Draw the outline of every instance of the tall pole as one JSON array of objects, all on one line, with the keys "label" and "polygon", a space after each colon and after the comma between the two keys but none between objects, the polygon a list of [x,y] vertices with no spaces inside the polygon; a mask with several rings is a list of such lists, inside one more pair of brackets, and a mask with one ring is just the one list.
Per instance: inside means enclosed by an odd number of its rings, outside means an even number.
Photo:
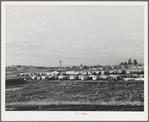
[{"label": "tall pole", "polygon": [[60,72],[61,70],[61,59],[60,61]]}]

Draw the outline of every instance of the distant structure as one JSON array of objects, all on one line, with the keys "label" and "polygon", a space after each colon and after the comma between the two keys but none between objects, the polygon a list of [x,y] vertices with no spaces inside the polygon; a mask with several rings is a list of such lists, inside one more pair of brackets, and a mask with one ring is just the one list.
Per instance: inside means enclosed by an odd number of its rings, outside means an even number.
[{"label": "distant structure", "polygon": [[60,61],[60,72],[61,70],[61,59]]}]

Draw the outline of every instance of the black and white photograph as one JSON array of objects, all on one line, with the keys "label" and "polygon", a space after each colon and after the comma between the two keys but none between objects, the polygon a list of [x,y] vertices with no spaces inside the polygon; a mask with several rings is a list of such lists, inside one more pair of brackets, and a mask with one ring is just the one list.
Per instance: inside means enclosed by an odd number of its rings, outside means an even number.
[{"label": "black and white photograph", "polygon": [[[62,120],[120,120],[120,116],[124,122],[124,120],[148,120],[148,60],[147,56],[148,52],[148,28],[147,21],[148,2],[40,2],[23,2],[2,2],[2,41],[1,45],[2,53],[2,68],[3,72],[1,73],[2,79],[2,118],[7,121],[16,120],[59,120],[63,118]],[[34,114],[32,117],[28,116]]]}]

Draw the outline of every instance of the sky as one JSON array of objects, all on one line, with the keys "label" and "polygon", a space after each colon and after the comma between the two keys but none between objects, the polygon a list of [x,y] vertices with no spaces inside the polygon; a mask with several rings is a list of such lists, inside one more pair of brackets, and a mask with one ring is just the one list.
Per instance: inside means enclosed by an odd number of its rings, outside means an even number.
[{"label": "sky", "polygon": [[42,6],[34,5],[28,5],[24,6],[20,5],[7,5],[6,10],[6,66],[15,65],[23,65],[42,66],[46,66],[50,67],[59,66],[59,61],[62,60],[62,66],[80,66],[81,64],[90,66],[93,65],[117,65],[121,62],[128,61],[129,58],[136,59],[140,63],[144,63],[144,8],[137,6],[95,6],[68,6],[40,5]]}]

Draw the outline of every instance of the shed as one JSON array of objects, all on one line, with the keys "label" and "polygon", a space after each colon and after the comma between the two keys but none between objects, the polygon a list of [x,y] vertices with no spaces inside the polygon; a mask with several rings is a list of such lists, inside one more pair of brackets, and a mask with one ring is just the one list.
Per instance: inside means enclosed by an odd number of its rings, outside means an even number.
[{"label": "shed", "polygon": [[41,80],[42,79],[39,75],[37,78],[37,80]]},{"label": "shed", "polygon": [[59,80],[63,80],[67,78],[65,75],[59,75],[58,78]]},{"label": "shed", "polygon": [[101,75],[104,75],[104,71],[101,71]]},{"label": "shed", "polygon": [[31,78],[34,80],[35,80],[36,76],[37,75],[33,75]]},{"label": "shed", "polygon": [[46,76],[41,76],[42,80],[46,80]]},{"label": "shed", "polygon": [[126,74],[130,74],[132,72],[130,70],[126,70]]},{"label": "shed", "polygon": [[60,73],[58,71],[54,71],[53,73],[52,71],[52,76],[56,76]]},{"label": "shed", "polygon": [[76,80],[77,78],[77,76],[71,75],[70,78],[70,80]]},{"label": "shed", "polygon": [[87,80],[88,78],[88,76],[83,76],[82,74],[81,79],[82,80]]},{"label": "shed", "polygon": [[99,78],[102,79],[107,79],[109,77],[106,75],[100,75]]},{"label": "shed", "polygon": [[92,80],[98,80],[98,75],[93,75],[92,78]]},{"label": "shed", "polygon": [[49,76],[48,75],[47,80],[54,80],[54,76]]}]

